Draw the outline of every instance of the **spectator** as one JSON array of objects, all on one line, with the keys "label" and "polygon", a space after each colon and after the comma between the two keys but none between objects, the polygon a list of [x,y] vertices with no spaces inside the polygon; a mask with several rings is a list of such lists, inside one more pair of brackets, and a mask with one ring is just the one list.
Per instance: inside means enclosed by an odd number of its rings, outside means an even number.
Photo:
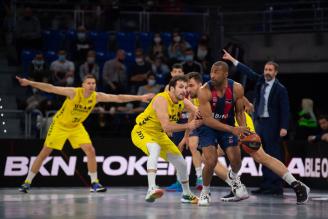
[{"label": "spectator", "polygon": [[308,141],[309,143],[313,143],[321,141],[326,142],[328,143],[328,115],[321,115],[320,117],[319,115],[318,122],[321,129],[321,133],[317,135],[312,135],[308,136]]},{"label": "spectator", "polygon": [[[223,59],[231,61],[237,68],[237,70],[246,75],[250,79],[256,81],[255,90],[255,98],[254,109],[255,107],[254,121],[255,129],[261,138],[263,147],[266,153],[282,162],[283,156],[283,152],[280,143],[282,138],[286,136],[289,123],[289,100],[287,90],[276,78],[278,71],[278,64],[272,61],[267,62],[264,67],[264,74],[261,75],[257,73],[231,56],[225,49],[224,52]],[[283,195],[283,186],[281,178],[266,167],[262,167],[263,178],[259,189],[251,192],[254,194],[277,195]]]},{"label": "spectator", "polygon": [[302,101],[302,109],[298,114],[299,118],[297,122],[296,134],[295,138],[298,140],[306,140],[307,136],[312,135],[317,131],[317,122],[316,117],[313,111],[313,100],[305,98],[303,98]]},{"label": "spectator", "polygon": [[78,66],[80,66],[83,62],[85,58],[87,55],[88,51],[93,49],[94,48],[93,44],[89,38],[88,37],[86,28],[83,26],[79,26],[77,30],[76,38],[72,44],[72,49],[73,59],[77,65]]},{"label": "spectator", "polygon": [[52,71],[52,75],[53,81],[55,85],[64,86],[72,86],[74,83],[74,74],[75,70],[74,63],[66,59],[66,52],[65,50],[61,50],[59,51],[58,52],[58,59],[51,63],[50,68],[51,73]]},{"label": "spectator", "polygon": [[90,74],[94,74],[98,82],[99,80],[99,66],[96,62],[96,53],[94,50],[90,50],[87,54],[86,57],[86,61],[80,66],[80,70],[79,74],[80,78],[80,82],[82,82],[85,75]]},{"label": "spectator", "polygon": [[152,65],[152,71],[155,75],[156,79],[156,82],[160,84],[166,84],[167,78],[170,71],[169,67],[163,62],[163,58],[159,56],[157,57],[156,57],[153,64]]},{"label": "spectator", "polygon": [[41,33],[40,21],[37,17],[33,15],[32,9],[30,7],[26,7],[25,9],[24,7],[23,17],[18,18],[16,26],[16,48],[18,57],[20,57],[21,51],[24,49],[41,49],[42,42]]},{"label": "spectator", "polygon": [[145,85],[147,82],[147,74],[151,72],[151,64],[147,61],[145,59],[143,52],[141,48],[137,48],[135,51],[135,61],[133,65],[131,70],[130,83],[131,87],[130,87],[132,95],[133,94],[135,94],[140,86]]},{"label": "spectator", "polygon": [[121,49],[120,49],[116,51],[116,56],[114,59],[106,61],[104,65],[103,72],[103,85],[106,92],[113,93],[113,94],[126,93],[127,91],[127,68],[125,64],[124,65],[125,55],[125,51]]},{"label": "spectator", "polygon": [[29,68],[30,79],[34,81],[40,82],[44,82],[48,83],[50,80],[50,74],[49,67],[45,62],[43,54],[40,52],[38,52],[32,61]]},{"label": "spectator", "polygon": [[162,41],[162,39],[160,33],[155,33],[153,38],[153,42],[150,48],[149,55],[150,59],[154,62],[157,57],[162,57],[164,60],[167,56],[167,50],[165,46]]},{"label": "spectator", "polygon": [[203,74],[203,70],[201,64],[197,61],[194,60],[194,55],[192,49],[188,48],[190,49],[186,49],[185,54],[185,62],[183,64],[183,72],[187,73],[192,72],[197,72],[201,74]]},{"label": "spectator", "polygon": [[209,74],[211,62],[212,61],[210,56],[211,54],[209,43],[209,39],[207,34],[203,34],[201,37],[199,42],[197,46],[196,56],[195,59],[200,63],[201,63],[203,70],[204,73]]},{"label": "spectator", "polygon": [[189,43],[182,39],[182,38],[179,32],[178,31],[174,31],[172,37],[172,43],[169,45],[168,50],[168,54],[170,61],[170,63],[183,62],[184,60],[184,58],[185,50],[192,47],[191,46]]},{"label": "spectator", "polygon": [[[183,75],[184,75],[184,72],[181,64],[179,63],[177,63],[173,65],[170,74],[171,77],[168,78],[168,81],[172,80],[170,79],[176,76]],[[165,91],[168,91],[169,89],[168,82],[166,83],[167,85],[165,87]]]}]

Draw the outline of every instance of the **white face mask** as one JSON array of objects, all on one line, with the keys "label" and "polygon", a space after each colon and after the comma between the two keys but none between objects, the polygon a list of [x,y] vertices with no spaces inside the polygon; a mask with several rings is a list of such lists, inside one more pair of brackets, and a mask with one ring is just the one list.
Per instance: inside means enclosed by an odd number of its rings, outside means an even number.
[{"label": "white face mask", "polygon": [[135,58],[136,63],[138,64],[142,64],[143,62],[143,58]]},{"label": "white face mask", "polygon": [[95,58],[93,57],[87,57],[87,61],[89,64],[93,64],[95,62]]},{"label": "white face mask", "polygon": [[208,52],[206,49],[198,48],[197,55],[197,57],[201,60],[203,60],[206,56]]},{"label": "white face mask", "polygon": [[66,80],[67,85],[72,85],[74,81],[74,78],[72,77],[68,77]]},{"label": "white face mask", "polygon": [[154,40],[155,43],[160,43],[161,42],[161,38],[159,37],[155,37]]},{"label": "white face mask", "polygon": [[181,41],[181,37],[180,36],[176,36],[173,38],[174,42],[180,42]]},{"label": "white face mask", "polygon": [[156,82],[156,80],[150,79],[148,81],[148,85],[150,86],[154,86]]}]

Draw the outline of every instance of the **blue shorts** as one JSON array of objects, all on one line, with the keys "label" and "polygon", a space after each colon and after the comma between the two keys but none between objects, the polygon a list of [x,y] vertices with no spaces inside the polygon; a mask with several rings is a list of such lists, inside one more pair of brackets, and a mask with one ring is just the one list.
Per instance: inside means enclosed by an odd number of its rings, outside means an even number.
[{"label": "blue shorts", "polygon": [[189,134],[190,137],[199,137],[199,128],[195,129],[193,129]]},{"label": "blue shorts", "polygon": [[228,147],[234,146],[238,146],[238,137],[230,133],[218,131],[206,126],[202,126],[199,128],[199,147],[201,148],[210,146],[214,146],[217,147],[218,143],[223,150],[224,150]]},{"label": "blue shorts", "polygon": [[173,133],[171,138],[170,138],[175,145],[178,146],[178,145],[181,141],[183,138],[185,134],[185,131],[180,131],[182,132],[175,132]]}]

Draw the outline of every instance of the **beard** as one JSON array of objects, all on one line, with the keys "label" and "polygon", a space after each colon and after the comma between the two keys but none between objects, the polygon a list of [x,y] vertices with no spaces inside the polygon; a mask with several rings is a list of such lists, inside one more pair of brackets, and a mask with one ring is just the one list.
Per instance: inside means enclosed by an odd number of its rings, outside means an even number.
[{"label": "beard", "polygon": [[264,77],[266,81],[271,81],[273,78],[271,75],[267,74],[265,74]]}]

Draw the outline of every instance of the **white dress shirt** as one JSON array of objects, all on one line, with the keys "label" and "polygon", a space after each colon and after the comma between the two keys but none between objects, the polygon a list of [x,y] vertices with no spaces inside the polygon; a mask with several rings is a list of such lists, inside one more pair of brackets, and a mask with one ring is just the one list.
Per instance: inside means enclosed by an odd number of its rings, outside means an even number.
[{"label": "white dress shirt", "polygon": [[267,81],[264,82],[268,84],[266,87],[264,93],[265,91],[264,96],[265,102],[264,107],[264,111],[262,115],[259,117],[263,117],[266,118],[270,116],[268,110],[268,101],[270,92],[273,85],[275,81],[275,79],[271,79],[273,80]]}]

